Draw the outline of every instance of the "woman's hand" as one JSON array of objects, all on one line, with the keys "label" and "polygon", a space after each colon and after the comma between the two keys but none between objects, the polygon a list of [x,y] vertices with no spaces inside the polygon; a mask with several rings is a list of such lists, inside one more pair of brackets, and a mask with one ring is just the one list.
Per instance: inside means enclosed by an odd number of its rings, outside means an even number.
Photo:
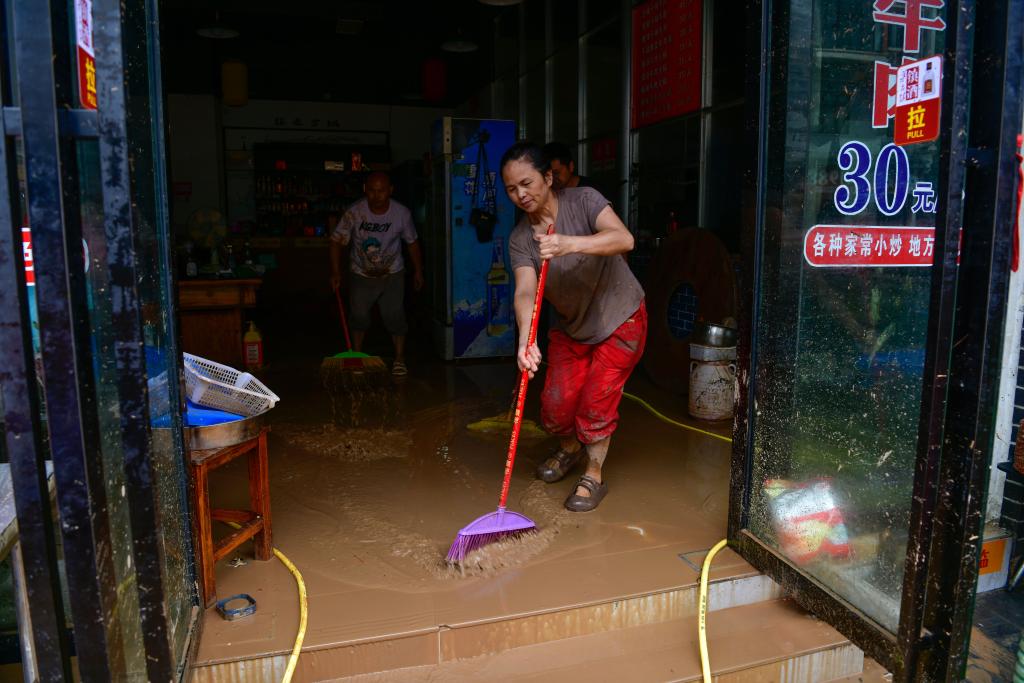
[{"label": "woman's hand", "polygon": [[539,368],[541,360],[541,353],[538,346],[534,344],[527,347],[524,342],[519,348],[517,358],[519,369],[528,371],[528,376],[532,379]]},{"label": "woman's hand", "polygon": [[539,245],[540,256],[542,260],[549,260],[553,258],[566,255],[575,251],[575,242],[572,236],[556,234],[545,235],[534,235],[534,239]]}]

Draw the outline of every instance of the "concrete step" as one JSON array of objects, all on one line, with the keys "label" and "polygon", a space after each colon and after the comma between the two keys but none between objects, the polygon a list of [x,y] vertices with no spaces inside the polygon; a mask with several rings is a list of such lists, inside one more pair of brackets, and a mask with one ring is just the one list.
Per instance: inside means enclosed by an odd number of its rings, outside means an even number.
[{"label": "concrete step", "polygon": [[[696,619],[674,619],[515,647],[491,654],[444,661],[437,664],[333,679],[347,683],[403,683],[500,681],[565,683],[569,681],[650,683],[701,681]],[[771,681],[790,683],[816,683],[847,677],[853,681],[864,670],[864,654],[831,627],[811,617],[788,600],[780,599],[718,610],[709,616],[708,641],[713,676],[719,683],[748,683]]]}]

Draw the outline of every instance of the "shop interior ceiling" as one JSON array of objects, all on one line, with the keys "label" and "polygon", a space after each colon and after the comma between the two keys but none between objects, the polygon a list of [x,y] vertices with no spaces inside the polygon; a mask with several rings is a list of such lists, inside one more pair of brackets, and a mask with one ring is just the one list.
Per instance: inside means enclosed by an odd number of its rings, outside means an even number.
[{"label": "shop interior ceiling", "polygon": [[[513,14],[499,22],[500,26],[516,27],[516,7],[492,7],[473,0],[375,0],[371,1],[313,0],[164,0],[160,9],[165,88],[172,93],[215,94],[220,91],[220,63],[231,58],[247,64],[250,99],[304,100],[418,106],[455,106],[467,100],[493,78],[495,20],[501,12]],[[437,59],[444,61],[443,96],[438,98],[436,75],[424,76],[424,64]],[[441,43],[456,39],[474,42],[479,48],[472,52],[442,52]],[[201,36],[197,31],[211,27],[230,30],[238,36],[220,39]],[[436,61],[427,71],[437,73]]]}]

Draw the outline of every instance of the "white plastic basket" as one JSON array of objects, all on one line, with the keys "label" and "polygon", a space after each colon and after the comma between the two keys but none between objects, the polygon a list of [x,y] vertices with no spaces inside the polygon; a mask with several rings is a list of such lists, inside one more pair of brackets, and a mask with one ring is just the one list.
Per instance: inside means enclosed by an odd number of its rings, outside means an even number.
[{"label": "white plastic basket", "polygon": [[262,383],[249,373],[190,354],[183,353],[187,395],[189,399],[195,403],[224,411],[247,416],[259,415],[273,408],[280,399]]}]

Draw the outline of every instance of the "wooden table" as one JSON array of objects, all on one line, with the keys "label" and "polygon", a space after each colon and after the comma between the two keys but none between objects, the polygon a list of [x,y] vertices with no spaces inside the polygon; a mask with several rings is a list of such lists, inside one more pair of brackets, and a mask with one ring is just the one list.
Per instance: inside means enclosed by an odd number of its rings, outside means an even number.
[{"label": "wooden table", "polygon": [[243,311],[256,306],[256,293],[262,281],[258,279],[237,279],[207,280],[179,280],[178,291],[181,339],[183,351],[238,368],[244,367],[243,330]]}]

